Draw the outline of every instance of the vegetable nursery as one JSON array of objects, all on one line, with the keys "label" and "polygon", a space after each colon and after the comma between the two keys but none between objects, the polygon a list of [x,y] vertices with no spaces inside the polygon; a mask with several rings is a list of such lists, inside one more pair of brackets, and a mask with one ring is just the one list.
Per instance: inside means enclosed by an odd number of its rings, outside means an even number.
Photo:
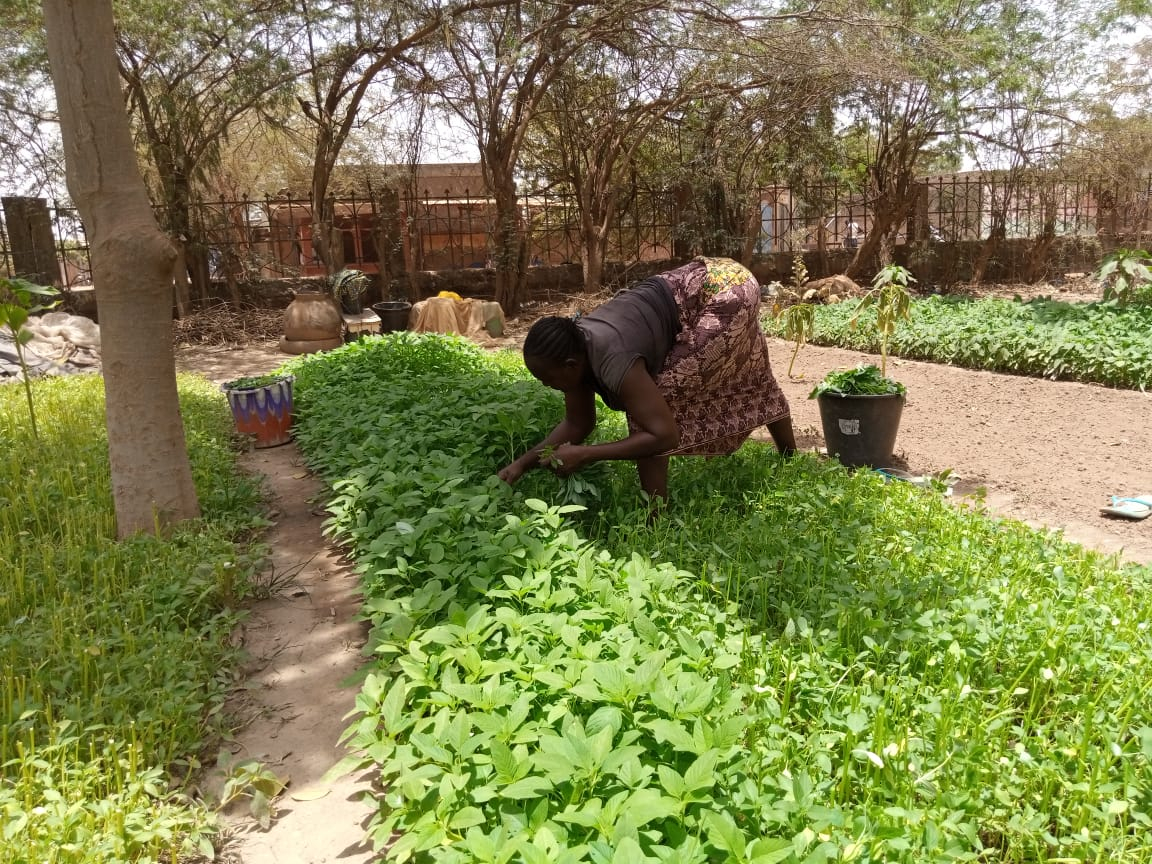
[{"label": "vegetable nursery", "polygon": [[515,356],[488,356],[460,340],[407,336],[365,342],[295,364],[301,407],[297,441],[332,489],[330,532],[348,544],[362,574],[373,661],[346,735],[350,753],[340,770],[370,770],[379,807],[370,831],[378,849],[391,861],[753,861],[1152,860],[1147,839],[1152,788],[1152,705],[1142,670],[1151,658],[1149,574],[976,509],[960,510],[908,486],[805,457],[784,460],[756,443],[725,460],[681,460],[673,471],[673,503],[654,528],[623,467],[596,466],[577,491],[539,471],[518,494],[492,477],[493,467],[541,436],[561,409],[557,397],[528,381]]}]

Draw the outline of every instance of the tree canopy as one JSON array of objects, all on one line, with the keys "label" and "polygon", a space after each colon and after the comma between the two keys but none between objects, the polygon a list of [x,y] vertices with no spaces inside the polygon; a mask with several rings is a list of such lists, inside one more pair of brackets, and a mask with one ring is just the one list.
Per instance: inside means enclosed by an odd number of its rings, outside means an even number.
[{"label": "tree canopy", "polygon": [[[308,152],[315,217],[314,248],[329,268],[342,264],[327,205],[333,176],[350,152],[372,154],[380,123],[413,116],[410,152],[420,152],[419,135],[435,135],[447,116],[469,131],[498,215],[492,240],[501,300],[512,309],[521,297],[526,249],[517,199],[528,187],[561,189],[575,196],[587,283],[597,284],[607,236],[622,203],[640,187],[676,195],[693,228],[680,239],[686,248],[747,256],[758,205],[747,193],[758,184],[832,179],[853,189],[877,216],[856,262],[881,255],[910,210],[916,176],[948,167],[1090,170],[1132,177],[1148,168],[1149,42],[1147,0],[1079,0],[1056,9],[1038,0],[904,0],[669,3],[665,0],[399,0],[118,0],[114,3],[117,60],[143,172],[168,233],[195,253],[196,228],[189,216],[192,202],[222,185],[215,176],[238,134],[290,137],[297,152]],[[13,191],[62,191],[59,147],[38,3],[0,0],[4,68],[0,75],[0,160]],[[825,204],[814,199],[796,204],[820,213]]]}]

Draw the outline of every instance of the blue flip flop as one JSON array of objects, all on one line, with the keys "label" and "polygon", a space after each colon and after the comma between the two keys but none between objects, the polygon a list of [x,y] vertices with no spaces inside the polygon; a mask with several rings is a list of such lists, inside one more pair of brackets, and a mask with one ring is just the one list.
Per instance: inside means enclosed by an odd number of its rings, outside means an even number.
[{"label": "blue flip flop", "polygon": [[1143,494],[1133,497],[1111,497],[1111,505],[1100,509],[1101,514],[1132,520],[1143,520],[1152,514],[1152,493],[1148,494]]}]

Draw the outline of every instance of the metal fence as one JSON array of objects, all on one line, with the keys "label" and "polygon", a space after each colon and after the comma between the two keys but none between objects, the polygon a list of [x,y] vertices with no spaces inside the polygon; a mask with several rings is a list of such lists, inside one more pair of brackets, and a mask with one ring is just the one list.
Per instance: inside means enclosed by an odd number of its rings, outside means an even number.
[{"label": "metal fence", "polygon": [[[675,191],[637,189],[624,197],[608,236],[606,261],[627,263],[671,258],[709,248],[724,233],[728,248],[759,254],[853,247],[871,232],[876,218],[867,194],[842,184],[811,184],[800,187],[775,185],[753,189],[741,200],[706,201]],[[1152,232],[1152,175],[1124,185],[1085,178],[992,173],[947,175],[919,180],[911,213],[896,228],[892,243],[980,241],[996,230],[1003,238],[1115,235],[1140,245]],[[497,216],[493,199],[480,194],[425,191],[418,195],[380,194],[339,198],[333,205],[345,264],[371,273],[490,267],[496,254]],[[322,274],[326,271],[313,248],[313,205],[309,198],[248,198],[200,202],[193,207],[191,232],[213,278],[249,279]],[[519,196],[517,218],[527,240],[530,267],[580,261],[582,247],[579,214],[574,197],[553,192],[532,192]],[[87,240],[75,209],[57,204],[49,208],[62,285],[83,285],[91,279]],[[9,236],[0,220],[0,274],[13,275],[14,265]],[[161,224],[168,224],[162,209],[157,209]]]},{"label": "metal fence", "polygon": [[[894,245],[911,242],[956,242],[985,240],[996,230],[1003,239],[1029,239],[1044,236],[1129,236],[1138,241],[1152,233],[1152,174],[1125,185],[1086,178],[1070,178],[1036,174],[1010,177],[1002,173],[972,173],[923,178],[916,182],[914,200],[908,216],[897,225],[892,240]],[[771,186],[757,191],[763,217],[756,252],[810,250],[818,247],[822,234],[825,248],[848,248],[871,233],[876,215],[867,195],[840,184],[811,184],[803,187]],[[853,224],[859,232],[846,230]]]}]

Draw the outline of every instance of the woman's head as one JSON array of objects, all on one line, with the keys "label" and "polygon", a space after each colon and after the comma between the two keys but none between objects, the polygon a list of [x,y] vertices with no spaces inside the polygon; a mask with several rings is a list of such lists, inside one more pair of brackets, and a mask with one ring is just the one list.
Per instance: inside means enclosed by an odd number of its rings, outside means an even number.
[{"label": "woman's head", "polygon": [[584,334],[572,318],[548,316],[536,321],[526,336],[523,351],[526,366],[531,374],[547,386],[562,391],[573,390],[581,384],[585,375],[587,357]]}]

